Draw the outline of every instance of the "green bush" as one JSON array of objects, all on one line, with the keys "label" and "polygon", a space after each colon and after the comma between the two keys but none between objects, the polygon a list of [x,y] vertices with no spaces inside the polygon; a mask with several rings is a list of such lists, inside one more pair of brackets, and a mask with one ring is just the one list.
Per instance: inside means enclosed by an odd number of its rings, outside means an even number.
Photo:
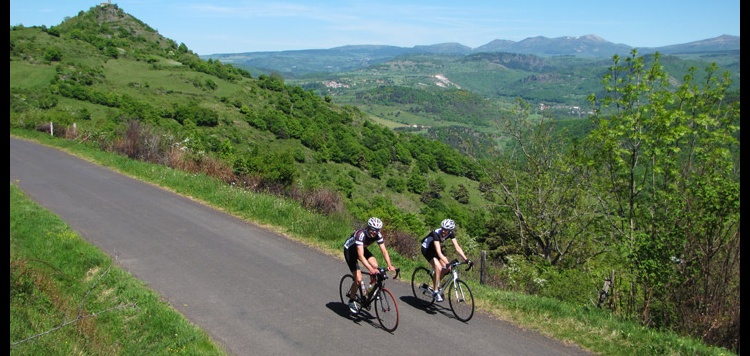
[{"label": "green bush", "polygon": [[569,269],[561,272],[553,271],[546,271],[542,277],[545,281],[538,295],[557,299],[575,305],[596,305],[598,297],[598,292],[601,288],[603,284],[603,280],[592,275],[579,270]]}]

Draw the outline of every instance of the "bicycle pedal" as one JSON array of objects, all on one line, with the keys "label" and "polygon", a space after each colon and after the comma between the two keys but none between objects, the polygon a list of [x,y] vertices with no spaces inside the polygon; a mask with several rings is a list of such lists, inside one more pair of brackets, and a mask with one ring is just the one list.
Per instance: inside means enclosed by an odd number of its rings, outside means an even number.
[{"label": "bicycle pedal", "polygon": [[423,284],[421,288],[420,288],[423,292],[432,294],[431,293],[433,292],[433,288],[432,287],[425,284]]}]

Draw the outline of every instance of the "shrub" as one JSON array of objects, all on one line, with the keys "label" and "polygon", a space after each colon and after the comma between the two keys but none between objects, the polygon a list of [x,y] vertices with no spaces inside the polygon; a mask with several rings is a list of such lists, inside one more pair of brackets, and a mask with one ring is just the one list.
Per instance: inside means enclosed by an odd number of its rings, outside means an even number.
[{"label": "shrub", "polygon": [[596,305],[598,297],[598,291],[602,286],[603,280],[595,277],[590,274],[578,270],[570,269],[559,272],[553,269],[544,273],[543,277],[546,281],[544,287],[540,289],[538,295],[553,298],[576,305]]},{"label": "shrub", "polygon": [[399,230],[392,230],[385,234],[386,246],[392,248],[402,256],[413,259],[419,255],[420,253],[418,241],[411,235]]},{"label": "shrub", "polygon": [[302,204],[306,209],[316,211],[328,215],[343,212],[345,208],[343,200],[341,196],[338,192],[328,189],[319,188],[305,192],[302,198]]}]

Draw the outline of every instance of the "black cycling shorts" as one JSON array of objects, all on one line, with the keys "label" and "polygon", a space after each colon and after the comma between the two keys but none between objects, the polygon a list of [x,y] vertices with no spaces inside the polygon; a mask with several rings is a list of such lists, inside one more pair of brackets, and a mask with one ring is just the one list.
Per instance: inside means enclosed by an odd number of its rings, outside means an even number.
[{"label": "black cycling shorts", "polygon": [[[349,248],[344,248],[344,256],[347,264],[351,272],[354,273],[359,267],[358,262],[359,262],[358,258],[356,245],[354,245]],[[364,258],[368,259],[373,256],[369,249],[364,248]]]},{"label": "black cycling shorts", "polygon": [[433,242],[429,247],[425,248],[421,248],[421,250],[422,254],[427,261],[432,265],[432,259],[434,258],[438,258],[438,255]]}]

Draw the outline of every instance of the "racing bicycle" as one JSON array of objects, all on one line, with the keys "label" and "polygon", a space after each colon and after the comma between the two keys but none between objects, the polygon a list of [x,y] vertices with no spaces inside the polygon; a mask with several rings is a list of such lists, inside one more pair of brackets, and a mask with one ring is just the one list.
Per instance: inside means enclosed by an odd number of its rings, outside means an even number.
[{"label": "racing bicycle", "polygon": [[[385,280],[389,278],[386,269],[379,267],[379,272],[376,276],[376,282],[365,295],[356,283],[355,275],[347,274],[341,278],[339,288],[341,302],[346,305],[350,297],[349,293],[352,289],[356,290],[355,294],[350,298],[357,302],[359,309],[357,315],[362,315],[362,310],[370,311],[373,307],[375,310],[375,314],[382,328],[389,332],[393,332],[398,327],[399,321],[399,312],[396,300],[391,291],[385,287]],[[398,279],[400,272],[400,268],[396,268],[393,279]]]},{"label": "racing bicycle", "polygon": [[[460,262],[456,258],[446,266],[448,270],[441,278],[439,282],[438,292],[445,296],[448,301],[451,311],[458,320],[465,322],[469,321],[473,316],[475,308],[473,294],[468,284],[459,277],[459,271],[457,267],[464,264],[468,265],[466,271],[470,270],[474,265],[472,261]],[[422,266],[416,268],[412,276],[411,286],[414,297],[418,299],[424,308],[431,306],[435,303],[435,299],[433,295],[433,278],[435,271]]]}]

